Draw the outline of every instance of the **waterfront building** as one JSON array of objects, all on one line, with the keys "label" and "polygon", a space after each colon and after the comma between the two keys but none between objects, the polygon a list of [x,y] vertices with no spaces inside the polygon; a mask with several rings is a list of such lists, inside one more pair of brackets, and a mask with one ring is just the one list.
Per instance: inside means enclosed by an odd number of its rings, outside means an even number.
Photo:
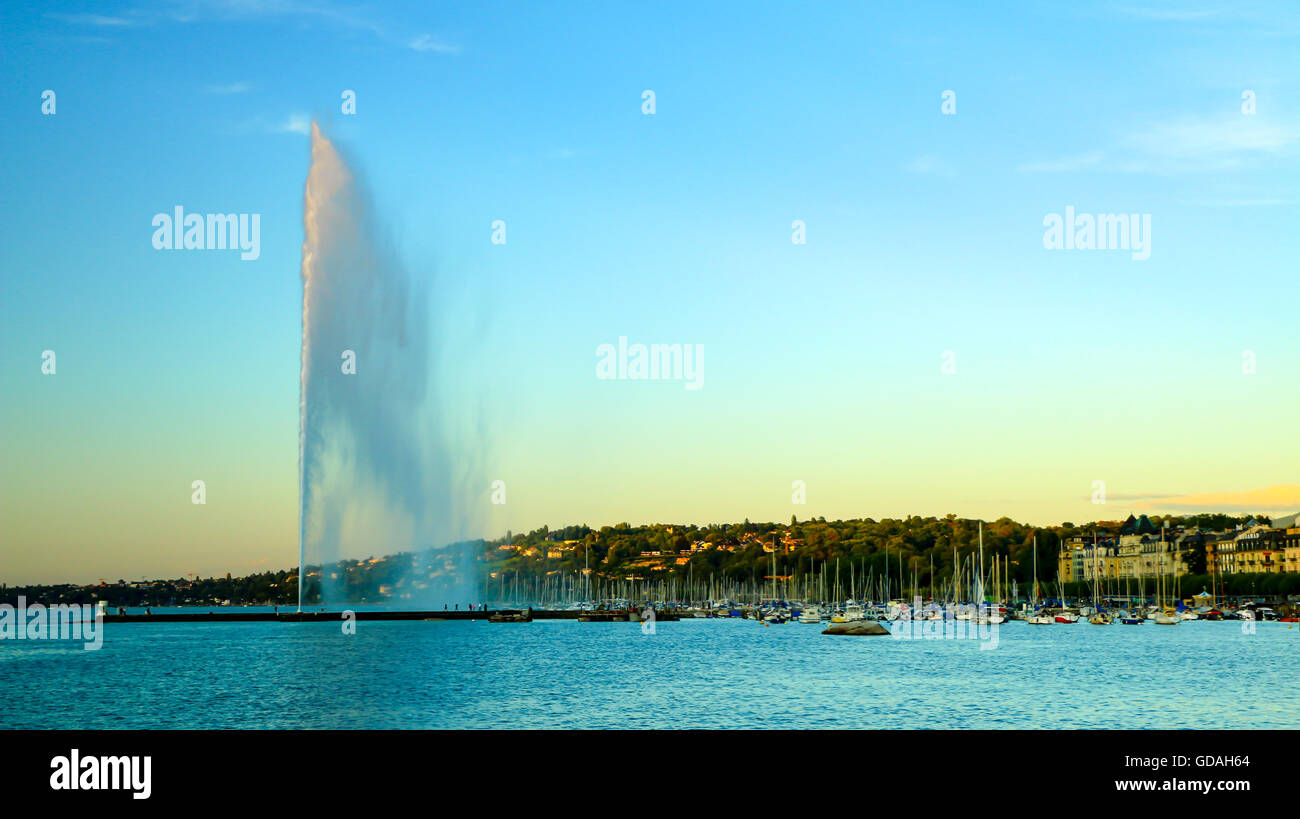
[{"label": "waterfront building", "polygon": [[1242,532],[1235,537],[1238,573],[1274,573],[1283,571],[1283,560],[1285,531],[1265,526],[1259,525]]},{"label": "waterfront building", "polygon": [[1300,572],[1300,527],[1286,528],[1282,546],[1283,552],[1283,572]]},{"label": "waterfront building", "polygon": [[[1199,571],[1217,575],[1300,571],[1300,529],[1293,520],[1284,519],[1288,525],[1284,528],[1250,522],[1234,531],[1222,532],[1203,531],[1195,528],[1162,528],[1145,516],[1130,516],[1120,526],[1116,536],[1073,535],[1063,542],[1058,558],[1058,577],[1067,582],[1091,582],[1095,576],[1101,580],[1148,579],[1161,574],[1177,576],[1190,573],[1194,562]],[[1202,550],[1206,556],[1203,569],[1195,558]]]},{"label": "waterfront building", "polygon": [[1229,534],[1222,537],[1215,542],[1217,572],[1221,575],[1229,575],[1237,573],[1236,554],[1236,541],[1234,535]]}]

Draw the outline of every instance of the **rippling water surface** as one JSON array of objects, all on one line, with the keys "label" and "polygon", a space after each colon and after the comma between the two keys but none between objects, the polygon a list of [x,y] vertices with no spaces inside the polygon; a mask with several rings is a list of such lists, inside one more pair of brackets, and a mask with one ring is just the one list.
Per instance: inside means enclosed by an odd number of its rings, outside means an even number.
[{"label": "rippling water surface", "polygon": [[78,643],[0,641],[0,728],[834,728],[1300,728],[1300,625],[1261,623],[1248,635],[1237,622],[1192,622],[1175,627],[1007,624],[999,629],[997,649],[981,651],[979,641],[824,636],[817,625],[764,626],[741,620],[685,620],[658,624],[652,636],[631,623],[360,622],[351,637],[331,623],[106,624],[103,650],[85,652]]}]

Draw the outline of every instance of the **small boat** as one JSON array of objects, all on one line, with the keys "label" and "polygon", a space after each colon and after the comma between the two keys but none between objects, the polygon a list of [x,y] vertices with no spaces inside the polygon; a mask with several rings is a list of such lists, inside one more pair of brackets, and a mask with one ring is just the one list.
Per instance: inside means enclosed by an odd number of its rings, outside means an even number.
[{"label": "small boat", "polygon": [[1043,625],[1054,624],[1055,622],[1054,618],[1048,615],[1035,613],[1030,615],[1026,618],[1026,622],[1030,625]]},{"label": "small boat", "polygon": [[1187,609],[1181,613],[1181,619],[1185,621],[1198,620],[1200,619],[1199,614],[1191,609]]},{"label": "small boat", "polygon": [[1128,625],[1140,625],[1144,623],[1144,619],[1136,616],[1129,616],[1120,618],[1121,624]]},{"label": "small boat", "polygon": [[1111,615],[1105,612],[1098,611],[1088,617],[1088,623],[1096,625],[1109,625],[1113,623]]},{"label": "small boat", "polygon": [[1069,624],[1077,623],[1079,619],[1078,615],[1068,610],[1064,610],[1056,614],[1054,619],[1056,623]]},{"label": "small boat", "polygon": [[818,606],[809,606],[803,610],[798,619],[798,622],[816,624],[821,622],[821,614]]}]

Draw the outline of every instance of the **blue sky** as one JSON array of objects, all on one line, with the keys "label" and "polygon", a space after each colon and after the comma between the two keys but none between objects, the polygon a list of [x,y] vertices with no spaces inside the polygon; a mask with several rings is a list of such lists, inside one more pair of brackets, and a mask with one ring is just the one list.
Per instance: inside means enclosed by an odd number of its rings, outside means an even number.
[{"label": "blue sky", "polygon": [[[480,510],[485,536],[547,524],[957,514],[1048,523],[1122,517],[1130,510],[1256,503],[1258,489],[1295,485],[1296,334],[1300,23],[1289,3],[1103,3],[1083,10],[1046,3],[824,4],[808,8],[738,4],[144,3],[4,8],[0,219],[4,232],[0,354],[4,430],[0,545],[15,581],[278,568],[296,561],[296,466],[302,191],[308,160],[306,124],[317,117],[364,177],[392,242],[416,274],[436,280],[445,376],[482,420],[485,477],[507,481],[509,503]],[[261,213],[261,255],[154,251],[150,218],[179,204],[191,212]],[[1043,217],[1069,206],[1080,212],[1151,214],[1152,258],[1138,263],[1123,251],[1044,251]],[[617,340],[703,345],[705,386],[596,380],[594,349]],[[213,499],[196,519],[188,487],[204,476]],[[1121,500],[1099,509],[1088,501],[1095,479]],[[791,508],[791,481],[806,481],[809,503]],[[57,351],[58,375],[42,377],[40,353]],[[42,90],[57,92],[57,114],[41,115]],[[342,90],[357,92],[357,114],[340,113]],[[957,114],[941,114],[942,91],[956,91]],[[507,244],[489,242],[495,219],[507,222]],[[807,223],[807,244],[791,244],[794,219]],[[643,90],[656,92],[655,115],[641,114]],[[956,353],[956,374],[939,371],[945,350]],[[1257,372],[1242,374],[1244,350],[1257,355]],[[1242,114],[1242,91],[1254,91],[1255,114]],[[1293,509],[1300,492],[1267,499]]]}]

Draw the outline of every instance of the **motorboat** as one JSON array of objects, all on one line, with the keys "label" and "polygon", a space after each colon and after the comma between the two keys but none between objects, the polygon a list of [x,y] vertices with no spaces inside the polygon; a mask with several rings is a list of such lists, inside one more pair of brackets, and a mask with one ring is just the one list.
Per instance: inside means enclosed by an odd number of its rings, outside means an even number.
[{"label": "motorboat", "polygon": [[821,622],[821,614],[820,609],[816,606],[807,606],[801,613],[797,622],[804,623],[817,624]]},{"label": "motorboat", "polygon": [[1006,618],[998,606],[981,606],[977,616],[977,625],[999,625],[1006,622]]}]

